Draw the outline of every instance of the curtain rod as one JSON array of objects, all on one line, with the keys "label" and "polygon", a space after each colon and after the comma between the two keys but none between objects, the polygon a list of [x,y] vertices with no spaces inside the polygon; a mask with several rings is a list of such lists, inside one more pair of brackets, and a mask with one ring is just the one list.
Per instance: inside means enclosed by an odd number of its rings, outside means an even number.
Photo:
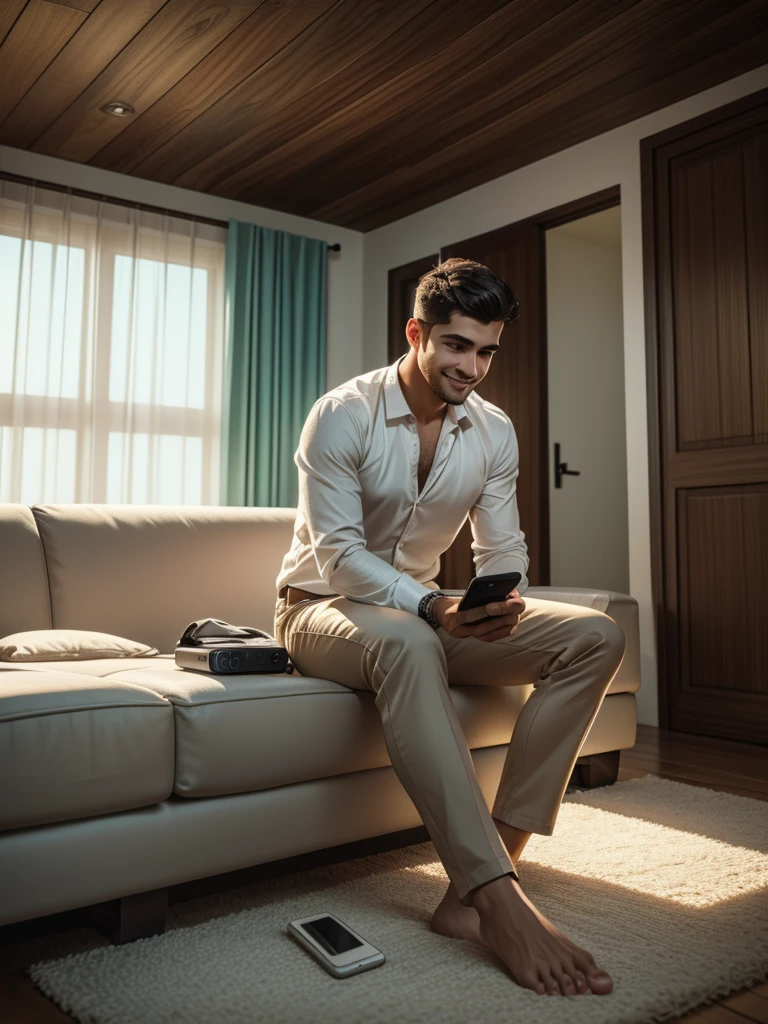
[{"label": "curtain rod", "polygon": [[[142,203],[138,203],[84,190],[11,173],[0,171],[0,178],[30,185],[38,185],[48,190],[69,193],[79,197],[105,201],[117,205],[134,208],[146,211],[170,215],[178,218],[191,220],[213,226],[224,228],[228,228],[228,222],[167,209]],[[327,250],[341,251],[341,243],[327,244]]]}]

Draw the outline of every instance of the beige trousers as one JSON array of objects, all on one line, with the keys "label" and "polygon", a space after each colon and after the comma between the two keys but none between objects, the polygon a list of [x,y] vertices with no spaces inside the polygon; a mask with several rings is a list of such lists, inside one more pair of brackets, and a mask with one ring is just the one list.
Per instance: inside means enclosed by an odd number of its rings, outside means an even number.
[{"label": "beige trousers", "polygon": [[274,630],[299,672],[374,693],[392,766],[420,815],[463,905],[471,907],[474,890],[505,874],[518,877],[480,789],[469,751],[450,696],[448,685],[514,686],[532,683],[535,688],[517,717],[492,810],[493,817],[525,831],[552,835],[560,804],[582,745],[625,652],[624,632],[607,614],[582,606],[522,596],[526,605],[513,636],[488,643],[473,637],[457,639],[406,611],[356,602],[340,596],[304,600],[289,606],[283,596],[277,599]]}]

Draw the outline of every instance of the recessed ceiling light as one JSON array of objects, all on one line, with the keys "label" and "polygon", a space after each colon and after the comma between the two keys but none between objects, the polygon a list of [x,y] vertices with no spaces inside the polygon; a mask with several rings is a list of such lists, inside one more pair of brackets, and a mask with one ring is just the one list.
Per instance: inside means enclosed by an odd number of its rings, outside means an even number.
[{"label": "recessed ceiling light", "polygon": [[101,107],[101,111],[117,116],[127,116],[136,112],[130,104],[120,101],[112,101]]}]

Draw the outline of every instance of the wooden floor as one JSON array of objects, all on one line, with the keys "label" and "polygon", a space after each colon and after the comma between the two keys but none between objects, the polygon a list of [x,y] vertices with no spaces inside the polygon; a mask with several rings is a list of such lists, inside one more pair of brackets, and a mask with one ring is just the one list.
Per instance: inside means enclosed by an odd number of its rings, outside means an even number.
[{"label": "wooden floor", "polygon": [[[768,801],[768,748],[666,731],[639,724],[636,746],[621,753],[619,781],[651,773],[669,779]],[[33,935],[44,935],[67,928],[84,927],[77,911],[0,928],[0,1024],[62,1024],[76,1020],[62,1012],[38,990],[24,973],[25,964],[14,952],[13,944]],[[699,1010],[695,1010],[677,1019],[686,1024],[742,1024],[746,1021],[768,1024],[768,982],[764,982]],[[194,898],[217,889],[215,879],[169,889],[169,904],[181,898]],[[230,885],[243,884],[246,876],[234,872]],[[362,855],[352,851],[356,844],[348,844],[344,849],[346,857]],[[346,859],[332,853],[324,861]],[[175,889],[177,898],[172,900],[170,894]],[[407,836],[407,843],[414,842],[413,837]]]}]

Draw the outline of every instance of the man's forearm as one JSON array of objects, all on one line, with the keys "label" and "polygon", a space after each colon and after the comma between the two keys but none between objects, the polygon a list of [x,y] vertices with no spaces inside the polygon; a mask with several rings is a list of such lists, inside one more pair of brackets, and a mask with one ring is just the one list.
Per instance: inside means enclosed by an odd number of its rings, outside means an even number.
[{"label": "man's forearm", "polygon": [[396,608],[417,615],[419,602],[431,589],[418,582],[363,547],[357,547],[350,551],[325,550],[321,545],[315,548],[315,555],[322,577],[333,591],[355,601]]}]

